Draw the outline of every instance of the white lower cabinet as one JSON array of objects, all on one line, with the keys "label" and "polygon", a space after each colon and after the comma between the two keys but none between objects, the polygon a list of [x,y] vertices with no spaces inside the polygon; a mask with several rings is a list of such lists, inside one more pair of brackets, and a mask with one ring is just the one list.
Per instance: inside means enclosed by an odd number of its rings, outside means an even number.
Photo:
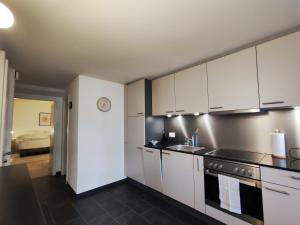
[{"label": "white lower cabinet", "polygon": [[284,224],[289,225],[299,225],[300,223],[299,202],[300,204],[300,190],[266,182],[262,182],[263,207],[264,213],[264,225],[280,225]]},{"label": "white lower cabinet", "polygon": [[195,195],[195,199],[194,203],[195,205],[195,209],[203,213],[205,213],[205,195],[204,178],[204,174],[203,157],[201,156],[194,156],[194,184],[195,192],[194,190]]},{"label": "white lower cabinet", "polygon": [[193,155],[189,154],[175,152],[171,151],[163,150],[162,153],[162,173],[163,193],[168,196],[182,203],[194,208],[194,188],[193,165]]},{"label": "white lower cabinet", "polygon": [[156,149],[146,148],[144,148],[143,156],[144,168],[145,180],[145,184],[149,187],[154,189],[160,192],[162,192],[162,188],[161,171],[161,167],[160,150]]}]

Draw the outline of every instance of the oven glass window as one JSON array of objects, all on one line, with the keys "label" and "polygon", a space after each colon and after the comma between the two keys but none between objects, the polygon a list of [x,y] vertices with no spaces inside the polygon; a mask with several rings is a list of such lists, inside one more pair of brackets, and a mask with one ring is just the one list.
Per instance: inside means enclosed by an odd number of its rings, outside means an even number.
[{"label": "oven glass window", "polygon": [[[242,213],[260,220],[264,220],[263,219],[262,196],[261,189],[243,184],[240,184],[240,189],[241,209]],[[206,200],[208,200],[217,204],[220,205],[219,194],[219,189],[218,178],[213,176],[207,175],[205,175],[205,196]]]}]

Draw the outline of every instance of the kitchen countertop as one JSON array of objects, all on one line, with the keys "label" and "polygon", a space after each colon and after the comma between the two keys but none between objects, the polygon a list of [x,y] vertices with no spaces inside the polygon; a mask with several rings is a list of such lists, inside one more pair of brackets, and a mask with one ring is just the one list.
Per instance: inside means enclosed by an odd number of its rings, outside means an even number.
[{"label": "kitchen countertop", "polygon": [[[276,158],[269,154],[266,154],[259,164],[251,162],[251,164],[255,164],[260,166],[264,166],[277,169],[281,169],[296,172],[300,172],[300,160],[294,159],[289,158],[285,159]],[[207,155],[208,152],[215,150],[215,149],[208,147],[207,147],[203,150],[198,151],[194,152],[189,152],[179,151],[167,149],[167,146],[157,146],[145,145],[145,147],[152,148],[160,150],[165,150],[178,152],[188,154],[197,155],[211,158],[227,160],[231,159],[219,157]],[[245,163],[249,163],[248,161],[244,160],[232,160],[238,162]]]},{"label": "kitchen countertop", "polygon": [[17,165],[4,167],[0,167],[0,224],[7,225],[45,225],[44,219],[32,185],[31,179],[28,172],[26,165],[22,164],[23,165]]}]

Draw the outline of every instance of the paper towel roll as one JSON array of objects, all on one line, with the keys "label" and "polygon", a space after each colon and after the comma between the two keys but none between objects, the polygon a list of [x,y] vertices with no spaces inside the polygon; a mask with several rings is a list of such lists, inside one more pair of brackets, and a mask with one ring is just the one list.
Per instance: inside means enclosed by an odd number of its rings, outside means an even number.
[{"label": "paper towel roll", "polygon": [[283,133],[276,132],[271,134],[272,144],[272,155],[275,157],[282,158],[286,158],[285,134]]}]

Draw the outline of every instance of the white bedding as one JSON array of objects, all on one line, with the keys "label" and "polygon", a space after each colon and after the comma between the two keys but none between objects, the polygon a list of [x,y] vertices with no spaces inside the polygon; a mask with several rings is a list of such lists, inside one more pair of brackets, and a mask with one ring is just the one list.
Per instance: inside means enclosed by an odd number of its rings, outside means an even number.
[{"label": "white bedding", "polygon": [[39,148],[43,148],[50,147],[50,136],[49,132],[34,132],[32,133],[21,135],[16,138],[16,142],[19,150],[32,149]]}]

